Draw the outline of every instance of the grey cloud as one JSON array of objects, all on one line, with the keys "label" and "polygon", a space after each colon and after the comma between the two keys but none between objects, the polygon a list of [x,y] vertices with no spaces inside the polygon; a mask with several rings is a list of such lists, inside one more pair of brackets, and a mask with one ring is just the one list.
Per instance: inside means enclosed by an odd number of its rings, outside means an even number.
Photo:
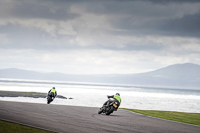
[{"label": "grey cloud", "polygon": [[[160,1],[146,0],[141,1],[137,0],[130,1],[130,0],[123,1],[117,0],[102,1],[94,0],[78,1],[54,0],[32,1],[17,1],[10,5],[8,9],[2,8],[0,11],[3,10],[9,11],[4,13],[9,15],[3,15],[3,18],[7,16],[12,18],[21,19],[35,19],[40,18],[56,20],[58,22],[61,20],[72,19],[76,19],[81,14],[72,14],[68,9],[75,4],[79,4],[81,6],[85,6],[86,12],[81,12],[84,14],[105,15],[105,17],[110,26],[112,26],[112,29],[102,30],[106,35],[131,36],[144,36],[148,35],[173,36],[190,36],[199,37],[200,33],[199,27],[200,19],[199,21],[200,15],[199,13],[187,15],[187,14],[181,18],[174,17],[173,14],[179,11],[179,3],[199,2],[197,1],[185,0],[181,1],[163,0]],[[14,46],[14,42],[23,43],[20,45],[27,43],[32,44],[31,40],[38,40],[40,45],[45,39],[52,41],[58,39],[57,43],[63,48],[78,48],[77,45],[73,46],[67,44],[67,42],[59,41],[65,38],[65,40],[74,38],[77,36],[64,36],[57,34],[57,30],[53,31],[56,35],[56,38],[52,38],[48,33],[38,28],[31,28],[21,27],[13,23],[11,24],[0,26],[0,32],[3,34],[7,34],[13,41]],[[142,46],[134,46],[129,41],[121,50],[129,50],[133,49],[140,50],[145,49],[145,45],[147,46],[146,49],[152,49],[146,44],[142,44]],[[86,46],[83,48],[102,48],[119,50],[113,45],[109,45],[107,46],[103,45],[95,46]],[[175,2],[173,10],[169,9],[166,4],[158,5],[154,5],[155,2],[159,4],[164,2],[168,4]],[[78,22],[72,26],[74,26],[74,28],[77,32],[82,30],[86,27],[79,27],[78,23],[82,23],[83,22]],[[160,49],[156,44],[152,48],[156,49]],[[29,47],[35,47],[37,46],[31,45]],[[198,9],[195,4],[193,6]],[[54,48],[56,46],[48,46]],[[58,25],[57,24],[55,29],[57,29]],[[21,39],[25,37],[25,40]],[[153,43],[149,45],[154,45]],[[81,49],[84,47],[79,47]]]},{"label": "grey cloud", "polygon": [[162,50],[166,47],[159,44],[157,44],[153,42],[148,42],[150,43],[142,44],[132,44],[134,43],[125,44],[123,48],[112,47],[110,46],[101,46],[101,48],[112,50],[119,51],[146,51],[153,52],[157,51]]},{"label": "grey cloud", "polygon": [[183,36],[198,37],[199,39],[200,35],[200,25],[199,27],[200,21],[200,12],[192,15],[187,15],[182,18],[170,20],[167,22],[165,22],[161,27],[160,25],[160,30],[163,30],[167,35],[171,36],[175,35],[179,36]]},{"label": "grey cloud", "polygon": [[[200,3],[200,1],[198,0],[116,0],[100,1],[99,2],[98,0],[94,2],[94,1],[87,4],[87,8],[86,10],[91,13],[101,14],[105,14],[126,15],[136,15],[149,16],[166,15],[173,12],[174,11],[164,9],[161,7],[160,6],[168,6],[170,4],[176,4],[178,7],[178,4],[185,4],[192,3],[192,4],[196,3]],[[162,5],[157,5],[157,4],[161,4]],[[158,8],[155,6],[159,6],[159,7]]]},{"label": "grey cloud", "polygon": [[[154,5],[139,1],[136,3],[129,1],[129,3],[122,3],[124,4],[117,3],[113,3],[113,6],[107,4],[105,8],[107,9],[109,13],[113,13],[118,17],[111,17],[109,20],[114,29],[119,29],[122,31],[109,31],[113,33],[111,34],[132,35],[136,36],[145,35],[158,35],[171,36],[169,35],[176,36],[185,36],[192,37],[190,36],[199,37],[200,33],[199,26],[199,20],[200,16],[199,13],[194,13],[194,11],[187,11],[191,5],[190,3],[189,5],[185,2],[189,2],[191,1],[187,1],[179,2],[183,4],[179,6],[178,1],[174,1],[177,2],[173,6],[167,5],[157,6],[159,5]],[[192,7],[197,9],[200,8],[199,5],[193,4],[193,6]],[[186,8],[184,13],[184,8]],[[181,17],[181,13],[182,15],[184,17]],[[197,1],[192,1],[195,2],[199,2]]]},{"label": "grey cloud", "polygon": [[27,19],[41,18],[45,19],[62,20],[73,19],[80,16],[77,14],[71,13],[70,14],[69,9],[72,4],[71,2],[64,3],[52,1],[53,2],[45,1],[15,1],[12,3],[8,3],[4,2],[0,3],[2,4],[1,6],[5,8],[0,9],[1,13],[2,12],[0,16],[4,18],[8,18],[12,17],[22,19],[26,18]]},{"label": "grey cloud", "polygon": [[73,49],[80,50],[105,49],[119,51],[146,51],[144,50],[151,51],[155,51],[160,50],[164,48],[162,45],[154,43],[155,42],[140,42],[139,44],[135,42],[128,42],[124,44],[123,43],[123,47],[117,47],[114,45],[106,44],[102,45],[100,44],[96,45],[82,46],[76,45],[71,45],[67,42],[68,40],[76,38],[76,36],[61,36],[53,37],[48,34],[44,31],[38,29],[32,28],[27,29],[27,28],[14,25],[10,24],[4,26],[0,26],[0,34],[6,34],[9,39],[12,42],[6,43],[1,43],[0,47],[4,49],[32,49],[48,51],[67,49],[70,50],[75,50]]},{"label": "grey cloud", "polygon": [[123,20],[117,21],[112,21],[113,26],[116,28],[122,29],[126,31],[109,31],[113,34],[118,35],[132,35],[136,36],[147,35],[155,35],[174,36],[182,36],[195,37],[199,38],[200,36],[200,25],[199,27],[200,21],[200,12],[192,15],[187,15],[181,18],[172,19],[166,20],[154,20],[147,22],[145,22],[145,21],[138,24],[134,24],[134,20],[133,20],[130,18],[124,18]]},{"label": "grey cloud", "polygon": [[150,1],[154,3],[160,3],[164,4],[169,3],[181,3],[185,2],[190,3],[199,3],[200,1],[198,0],[142,0],[145,1]]},{"label": "grey cloud", "polygon": [[30,49],[33,48],[35,49],[41,42],[42,36],[45,35],[47,36],[48,34],[40,30],[33,28],[29,28],[29,29],[18,26],[20,25],[6,24],[8,25],[0,26],[0,34],[5,34],[8,39],[9,37],[9,42],[7,43],[3,43],[1,42],[0,46],[1,48],[10,49],[17,49],[26,48]]}]

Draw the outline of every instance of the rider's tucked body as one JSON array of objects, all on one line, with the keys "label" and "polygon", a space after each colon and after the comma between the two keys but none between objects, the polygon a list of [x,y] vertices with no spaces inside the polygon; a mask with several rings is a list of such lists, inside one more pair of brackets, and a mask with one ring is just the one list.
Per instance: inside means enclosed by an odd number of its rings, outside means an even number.
[{"label": "rider's tucked body", "polygon": [[120,105],[121,103],[121,98],[119,93],[114,94],[116,95],[107,96],[108,98],[112,98],[114,99],[110,99],[103,104],[104,106],[108,107],[111,102],[114,102],[112,101],[119,103],[116,105],[118,105],[117,109]]},{"label": "rider's tucked body", "polygon": [[57,90],[56,92],[55,87],[53,87],[53,88],[49,90],[48,94],[49,96],[52,92],[53,95],[53,99],[54,98],[57,96]]}]

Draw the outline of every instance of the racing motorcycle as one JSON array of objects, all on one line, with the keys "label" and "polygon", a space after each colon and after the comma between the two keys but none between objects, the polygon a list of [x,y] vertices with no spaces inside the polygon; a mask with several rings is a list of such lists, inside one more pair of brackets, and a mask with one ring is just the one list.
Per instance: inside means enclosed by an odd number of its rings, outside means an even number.
[{"label": "racing motorcycle", "polygon": [[109,115],[115,111],[117,111],[118,107],[119,107],[118,102],[114,101],[108,104],[110,105],[108,107],[105,105],[102,106],[98,112],[98,114],[105,113],[107,115]]},{"label": "racing motorcycle", "polygon": [[47,100],[47,104],[50,104],[54,99],[52,91],[49,95],[48,93]]}]

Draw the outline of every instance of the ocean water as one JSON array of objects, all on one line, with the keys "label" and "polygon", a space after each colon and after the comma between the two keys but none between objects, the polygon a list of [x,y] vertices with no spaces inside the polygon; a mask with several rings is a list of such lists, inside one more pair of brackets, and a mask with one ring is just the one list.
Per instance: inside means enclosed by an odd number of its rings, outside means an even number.
[{"label": "ocean water", "polygon": [[[91,83],[85,83],[57,81],[30,80],[5,79],[0,79],[0,90],[7,91],[17,91],[34,92],[38,92],[47,93],[52,87],[56,87],[57,93],[68,98],[74,98],[72,99],[64,99],[56,98],[51,104],[69,105],[78,106],[101,107],[107,99],[107,95],[112,95],[118,92],[121,96],[122,101],[120,108],[128,108],[148,110],[157,110],[172,111],[185,112],[200,113],[200,90],[193,90],[166,88],[154,88],[136,87],[128,85],[105,84]],[[5,101],[9,101],[28,102],[46,104],[46,98],[41,98],[19,97],[0,97],[0,100]]]}]

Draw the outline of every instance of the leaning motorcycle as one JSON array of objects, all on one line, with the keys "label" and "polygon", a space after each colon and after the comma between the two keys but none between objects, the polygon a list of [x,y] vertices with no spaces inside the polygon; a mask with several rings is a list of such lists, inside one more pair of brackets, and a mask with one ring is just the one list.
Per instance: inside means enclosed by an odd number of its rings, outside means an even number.
[{"label": "leaning motorcycle", "polygon": [[98,112],[98,114],[105,113],[107,115],[109,115],[115,111],[117,111],[119,105],[118,104],[116,101],[114,101],[110,103],[108,107],[104,105],[102,106]]},{"label": "leaning motorcycle", "polygon": [[52,91],[49,95],[48,93],[47,100],[47,104],[49,104],[54,100]]}]

